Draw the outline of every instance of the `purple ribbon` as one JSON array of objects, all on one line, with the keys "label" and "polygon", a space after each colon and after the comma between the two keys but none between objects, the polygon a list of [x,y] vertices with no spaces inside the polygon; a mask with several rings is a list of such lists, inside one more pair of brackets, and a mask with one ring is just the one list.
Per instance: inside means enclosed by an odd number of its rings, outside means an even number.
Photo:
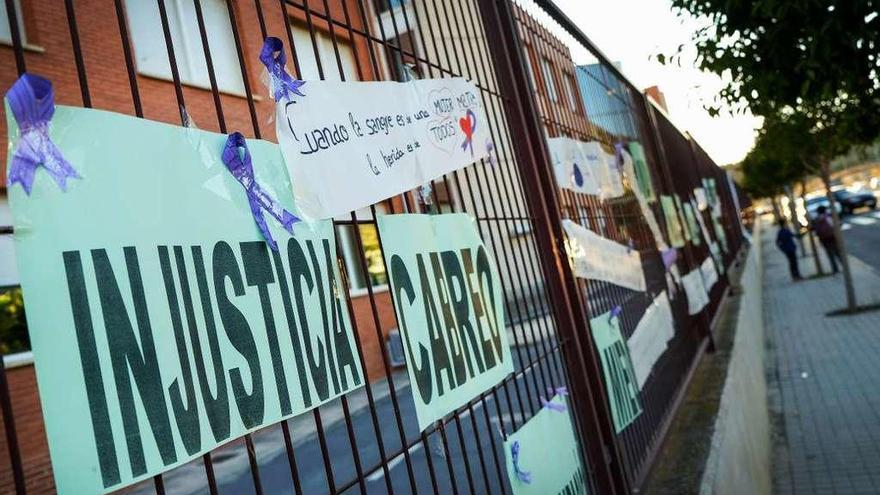
[{"label": "purple ribbon", "polygon": [[565,412],[567,409],[565,405],[551,401],[547,401],[543,396],[539,396],[543,408],[559,412]]},{"label": "purple ribbon", "polygon": [[473,135],[475,131],[477,123],[475,114],[472,110],[468,109],[464,118],[459,119],[460,126],[465,135],[465,138],[461,146],[463,151],[470,147],[472,157],[474,153],[473,146]]},{"label": "purple ribbon", "polygon": [[618,171],[623,172],[623,150],[625,146],[623,142],[618,142],[614,144],[615,154],[615,160]]},{"label": "purple ribbon", "polygon": [[521,470],[519,466],[520,443],[518,441],[514,441],[511,446],[511,453],[513,468],[516,475],[519,480],[523,483],[527,484],[531,484],[532,480],[531,473]]},{"label": "purple ribbon", "polygon": [[671,248],[664,250],[661,254],[664,265],[667,271],[674,265],[676,261],[678,256],[676,248],[672,247]]},{"label": "purple ribbon", "polygon": [[260,231],[272,250],[278,251],[277,243],[271,235],[263,215],[263,210],[266,211],[280,223],[286,231],[293,234],[293,224],[301,220],[286,210],[273,198],[264,191],[255,180],[251,157],[244,137],[239,131],[228,136],[222,155],[222,160],[232,174],[245,188],[252,213]]},{"label": "purple ribbon", "polygon": [[568,396],[569,394],[567,388],[568,387],[562,386],[554,389],[549,387],[548,387],[547,391],[549,395],[553,396],[554,395]]},{"label": "purple ribbon", "polygon": [[609,317],[609,323],[615,318],[619,317],[619,316],[622,312],[622,306],[618,305],[613,308],[610,312]]},{"label": "purple ribbon", "polygon": [[272,85],[273,97],[276,102],[281,101],[283,98],[289,100],[292,93],[299,96],[306,96],[299,90],[305,83],[305,81],[293,79],[285,70],[286,58],[283,48],[283,44],[281,40],[275,37],[267,37],[264,42],[259,58],[266,68],[271,77]]},{"label": "purple ribbon", "polygon": [[75,169],[63,156],[60,150],[49,136],[49,124],[55,111],[53,86],[49,80],[33,74],[23,74],[12,86],[6,94],[7,101],[19,128],[20,135],[11,159],[7,181],[8,187],[20,182],[26,194],[30,195],[35,177],[36,169],[41,166],[45,169],[62,190],[66,191],[66,182],[68,178],[81,178]]},{"label": "purple ribbon", "polygon": [[487,155],[488,153],[489,158],[488,158],[490,165],[494,166],[497,165],[497,161],[496,157],[492,153],[495,149],[495,145],[491,139],[487,139],[485,147]]}]

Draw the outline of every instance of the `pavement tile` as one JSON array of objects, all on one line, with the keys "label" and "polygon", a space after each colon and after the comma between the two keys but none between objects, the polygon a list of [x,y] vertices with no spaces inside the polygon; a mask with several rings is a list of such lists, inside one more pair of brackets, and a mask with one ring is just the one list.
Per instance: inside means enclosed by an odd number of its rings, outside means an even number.
[{"label": "pavement tile", "polygon": [[[846,305],[841,275],[792,283],[788,275],[785,258],[774,246],[775,227],[765,227],[761,241],[764,255],[764,318],[768,340],[768,379],[780,396],[780,411],[773,411],[783,420],[773,467],[775,493],[880,493],[880,311],[833,318],[826,317],[825,313]],[[860,303],[877,302],[880,298],[880,275],[856,258],[850,258]],[[810,259],[801,258],[801,267],[806,276],[812,275],[813,265]]]}]

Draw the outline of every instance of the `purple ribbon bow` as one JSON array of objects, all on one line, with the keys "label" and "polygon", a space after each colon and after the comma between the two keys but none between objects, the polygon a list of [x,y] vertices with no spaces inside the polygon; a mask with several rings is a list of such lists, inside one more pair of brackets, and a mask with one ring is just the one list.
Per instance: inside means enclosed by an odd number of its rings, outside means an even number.
[{"label": "purple ribbon bow", "polygon": [[306,96],[299,90],[305,83],[305,81],[295,79],[285,71],[286,57],[283,48],[283,43],[279,38],[273,37],[267,37],[264,42],[259,58],[266,68],[271,77],[273,97],[276,102],[281,101],[282,98],[289,100],[291,97],[291,93],[301,96]]},{"label": "purple ribbon bow", "polygon": [[511,446],[511,454],[514,471],[518,479],[523,483],[527,484],[531,484],[532,480],[531,472],[527,472],[520,469],[519,464],[520,444],[518,441],[514,441]]},{"label": "purple ribbon bow", "polygon": [[459,119],[460,127],[465,135],[465,138],[461,146],[462,151],[467,150],[469,146],[472,157],[474,153],[473,146],[473,135],[475,131],[477,123],[475,114],[472,110],[468,109],[464,118]]},{"label": "purple ribbon bow", "polygon": [[489,160],[490,165],[494,166],[497,165],[497,160],[492,152],[496,149],[494,143],[491,139],[487,139],[485,147],[486,148],[486,152],[489,156],[488,160]]},{"label": "purple ribbon bow", "polygon": [[664,265],[667,271],[674,265],[676,261],[678,256],[677,249],[672,246],[671,248],[664,250],[661,254]]},{"label": "purple ribbon bow", "polygon": [[618,305],[613,308],[610,312],[609,317],[609,323],[615,318],[619,317],[619,316],[622,312],[622,306]]},{"label": "purple ribbon bow", "polygon": [[9,188],[16,183],[20,183],[27,194],[30,195],[35,177],[36,169],[42,166],[56,182],[62,191],[66,191],[66,182],[68,178],[81,178],[75,169],[63,156],[60,150],[49,136],[49,124],[55,111],[53,86],[49,80],[33,74],[23,74],[12,86],[6,94],[7,101],[19,128],[20,136],[12,156],[7,180]]},{"label": "purple ribbon bow", "polygon": [[273,198],[264,191],[255,180],[251,157],[244,137],[239,131],[228,136],[222,155],[222,160],[232,174],[245,188],[253,216],[263,236],[274,252],[278,250],[277,244],[271,235],[261,210],[265,210],[280,223],[286,231],[293,234],[293,224],[301,220],[286,210]]},{"label": "purple ribbon bow", "polygon": [[618,142],[614,144],[615,156],[616,160],[615,160],[618,171],[623,171],[623,150],[625,146],[623,142]]}]

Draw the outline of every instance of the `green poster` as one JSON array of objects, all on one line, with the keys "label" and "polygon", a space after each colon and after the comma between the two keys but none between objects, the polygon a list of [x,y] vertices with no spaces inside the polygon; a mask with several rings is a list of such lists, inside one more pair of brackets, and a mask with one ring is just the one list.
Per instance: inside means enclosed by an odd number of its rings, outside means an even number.
[{"label": "green poster", "polygon": [[728,245],[725,230],[720,220],[716,215],[712,215],[713,228],[715,232],[716,237],[719,241],[721,246],[722,251],[726,254],[728,251]]},{"label": "green poster", "polygon": [[699,246],[701,243],[701,231],[691,202],[685,202],[682,204],[687,226],[693,244]]},{"label": "green poster", "polygon": [[685,242],[689,242],[692,240],[691,233],[687,220],[686,221],[683,205],[681,199],[677,194],[673,198],[675,205],[675,209],[679,216],[679,220],[682,226],[682,231],[684,235]]},{"label": "green poster", "polygon": [[504,441],[505,461],[513,495],[585,495],[587,491],[587,480],[581,463],[575,434],[568,411],[563,409],[567,401],[562,395],[556,395],[551,402],[556,408],[544,407],[518,430]]},{"label": "green poster", "polygon": [[660,195],[660,201],[664,216],[670,243],[673,247],[680,248],[685,245],[683,230],[680,217],[677,210],[675,201],[672,196]]},{"label": "green poster", "polygon": [[418,423],[422,430],[500,381],[513,370],[504,314],[502,288],[494,263],[476,230],[475,219],[465,214],[421,215],[415,214],[378,216],[378,225],[399,325],[403,341]]},{"label": "green poster", "polygon": [[633,160],[636,179],[638,186],[644,197],[649,202],[656,202],[656,196],[652,182],[651,174],[647,162],[643,147],[639,142],[635,141],[629,143],[628,147]]},{"label": "green poster", "polygon": [[635,420],[642,412],[639,397],[639,387],[632,365],[627,344],[622,337],[619,327],[619,317],[613,317],[611,311],[590,320],[592,336],[600,356],[614,424],[616,433],[619,433]]},{"label": "green poster", "polygon": [[[332,223],[296,224],[294,237],[265,215],[281,251],[271,252],[257,227],[244,189],[219,159],[227,139],[224,135],[173,126],[107,112],[59,106],[52,121],[51,138],[82,178],[69,180],[67,193],[60,190],[43,168],[38,169],[30,197],[17,184],[8,191],[14,217],[15,240],[48,441],[59,494],[107,493],[190,461],[221,444],[310,409],[363,385],[364,380],[338,268]],[[286,208],[295,212],[289,180],[277,144],[249,140],[257,183]],[[9,120],[10,137],[18,135],[14,120]]]}]

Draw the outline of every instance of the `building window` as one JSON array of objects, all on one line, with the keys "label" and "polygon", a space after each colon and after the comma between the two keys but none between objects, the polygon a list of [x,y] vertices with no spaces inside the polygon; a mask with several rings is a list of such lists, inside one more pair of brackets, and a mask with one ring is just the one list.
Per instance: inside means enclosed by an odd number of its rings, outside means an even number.
[{"label": "building window", "polygon": [[[10,24],[10,19],[5,0],[0,3],[0,42],[5,43],[12,44],[12,34]],[[20,0],[14,0],[13,3],[15,10],[17,23],[22,45],[26,45],[26,39],[22,12]]]},{"label": "building window", "polygon": [[[351,290],[356,291],[365,289],[368,283],[373,287],[387,285],[388,281],[375,223],[359,223],[356,227],[352,225],[342,225],[338,227],[340,253],[346,267],[346,272],[349,278],[349,286]],[[357,210],[356,215],[359,222],[372,222],[372,215],[369,207]],[[386,212],[384,205],[378,203],[375,207],[377,216],[382,215]],[[355,230],[357,228],[361,238],[362,251],[359,250]],[[344,215],[337,218],[337,220],[350,221],[350,215]],[[366,272],[361,260],[362,256],[366,266]]]},{"label": "building window", "polygon": [[[314,46],[308,27],[297,24],[291,25],[297,59],[300,69],[299,79],[308,80],[321,80],[318,68],[318,61],[315,54],[317,50],[323,72],[323,80],[337,81],[341,80],[332,38],[329,33],[319,30],[314,30]],[[351,44],[337,36],[336,41],[340,59],[346,81],[358,81],[357,67],[353,50]],[[293,61],[290,65],[293,71]]]},{"label": "building window", "polygon": [[[211,87],[194,4],[191,0],[164,0],[179,76],[182,83],[207,89]],[[126,0],[125,5],[139,73],[145,75],[167,80],[172,77],[158,5],[155,1]],[[240,95],[244,95],[244,85],[226,4],[223,0],[200,0],[217,85],[220,91]]]},{"label": "building window", "polygon": [[563,80],[564,88],[568,98],[569,104],[573,111],[578,114],[582,114],[582,107],[577,92],[577,86],[574,81],[574,77],[568,72],[564,72]]},{"label": "building window", "polygon": [[553,71],[551,63],[546,57],[542,57],[541,60],[542,75],[544,79],[546,91],[550,100],[554,102],[558,101],[558,97],[554,82]]}]

